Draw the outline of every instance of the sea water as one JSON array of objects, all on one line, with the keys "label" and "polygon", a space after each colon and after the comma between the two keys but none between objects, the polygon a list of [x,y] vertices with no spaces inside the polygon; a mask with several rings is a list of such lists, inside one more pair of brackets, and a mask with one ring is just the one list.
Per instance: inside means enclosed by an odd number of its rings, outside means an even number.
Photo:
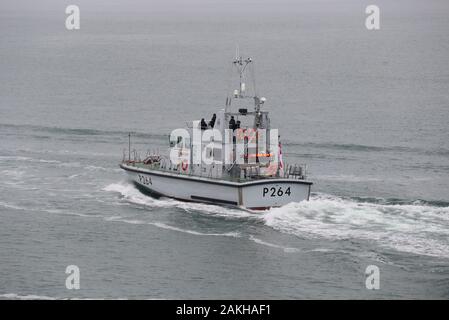
[{"label": "sea water", "polygon": [[[81,15],[81,29],[70,31],[65,28],[65,5],[59,1],[1,1],[0,22],[0,297],[13,299],[102,298],[365,298],[449,298],[449,38],[448,1],[376,1],[381,11],[380,31],[366,30],[364,1],[307,1],[207,2],[77,1]],[[254,59],[258,94],[267,97],[264,107],[271,112],[272,126],[280,130],[285,162],[308,163],[308,178],[313,182],[311,200],[256,213],[234,208],[182,202],[163,198],[155,199],[141,194],[118,167],[127,146],[127,132],[133,132],[133,149],[167,151],[170,130],[184,127],[189,120],[208,118],[225,104],[226,95],[235,89],[228,79],[236,45]],[[80,290],[66,288],[66,267],[72,265],[79,267]],[[379,290],[367,290],[367,266],[379,267]]]}]

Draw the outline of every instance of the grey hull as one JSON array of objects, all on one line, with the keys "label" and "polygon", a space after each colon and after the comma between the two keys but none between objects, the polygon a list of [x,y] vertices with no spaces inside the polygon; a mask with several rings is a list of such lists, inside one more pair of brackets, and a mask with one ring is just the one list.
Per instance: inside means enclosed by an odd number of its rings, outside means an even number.
[{"label": "grey hull", "polygon": [[156,170],[138,168],[131,165],[121,164],[120,167],[126,171],[134,183],[141,189],[157,195],[164,196],[186,201],[191,201],[244,207],[250,209],[263,209],[271,207],[278,207],[293,202],[298,202],[309,199],[311,187],[312,183],[304,180],[288,179],[274,178],[276,179],[264,179],[240,182],[221,180]]}]

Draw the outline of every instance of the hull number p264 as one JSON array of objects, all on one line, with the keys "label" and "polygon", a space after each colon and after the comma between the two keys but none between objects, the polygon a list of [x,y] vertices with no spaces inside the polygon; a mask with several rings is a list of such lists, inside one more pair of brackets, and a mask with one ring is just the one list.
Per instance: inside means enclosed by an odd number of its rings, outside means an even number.
[{"label": "hull number p264", "polygon": [[267,188],[269,187],[264,187],[263,190],[263,197],[281,197],[285,195],[290,196],[291,194],[290,187],[284,190],[282,187],[275,187]]}]

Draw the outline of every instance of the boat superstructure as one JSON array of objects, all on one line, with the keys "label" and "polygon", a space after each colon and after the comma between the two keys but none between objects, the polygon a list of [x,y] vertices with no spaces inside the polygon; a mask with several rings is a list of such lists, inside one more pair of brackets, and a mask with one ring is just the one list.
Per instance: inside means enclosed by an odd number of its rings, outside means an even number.
[{"label": "boat superstructure", "polygon": [[192,201],[245,207],[251,209],[262,209],[281,206],[291,202],[297,202],[309,199],[312,182],[306,180],[306,165],[294,165],[284,164],[278,130],[271,128],[269,112],[263,109],[266,99],[258,96],[253,85],[254,94],[249,94],[245,83],[247,70],[251,68],[253,59],[237,56],[232,63],[233,67],[237,72],[240,86],[227,97],[224,108],[217,112],[208,123],[203,119],[193,121],[184,128],[175,129],[170,136],[169,155],[151,154],[141,161],[135,153],[132,159],[130,146],[127,158],[125,154],[120,167],[126,171],[134,183],[142,190],[157,196],[164,196],[186,201]]}]

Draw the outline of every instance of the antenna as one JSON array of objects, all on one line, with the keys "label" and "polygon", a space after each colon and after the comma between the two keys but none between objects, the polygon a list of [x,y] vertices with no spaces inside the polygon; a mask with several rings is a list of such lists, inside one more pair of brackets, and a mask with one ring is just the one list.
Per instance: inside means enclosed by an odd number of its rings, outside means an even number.
[{"label": "antenna", "polygon": [[[244,97],[243,93],[245,92],[245,83],[242,81],[244,77],[244,73],[246,68],[252,61],[252,59],[248,57],[244,61],[242,56],[238,56],[234,59],[233,63],[237,68],[239,75],[239,89],[234,91],[238,94],[233,94],[237,97],[242,98]],[[237,46],[236,53],[238,55],[239,51]]]},{"label": "antenna", "polygon": [[[260,110],[261,106],[266,100],[264,97],[260,98],[257,93],[256,88],[256,84],[253,63],[253,61],[251,57],[244,58],[240,53],[239,47],[237,43],[235,53],[236,56],[232,62],[232,69],[236,68],[239,78],[239,87],[232,91],[232,93],[227,97],[225,105],[225,111],[227,112],[232,103],[233,99],[242,98],[253,98],[254,100],[255,111],[259,113],[260,117]],[[254,95],[250,94],[246,85],[245,80],[245,72],[249,69],[250,74],[249,78],[252,78],[253,84]]]},{"label": "antenna", "polygon": [[129,144],[129,149],[128,147],[129,153],[129,163],[131,160],[131,133],[130,131],[128,135],[129,141],[128,140]]}]

